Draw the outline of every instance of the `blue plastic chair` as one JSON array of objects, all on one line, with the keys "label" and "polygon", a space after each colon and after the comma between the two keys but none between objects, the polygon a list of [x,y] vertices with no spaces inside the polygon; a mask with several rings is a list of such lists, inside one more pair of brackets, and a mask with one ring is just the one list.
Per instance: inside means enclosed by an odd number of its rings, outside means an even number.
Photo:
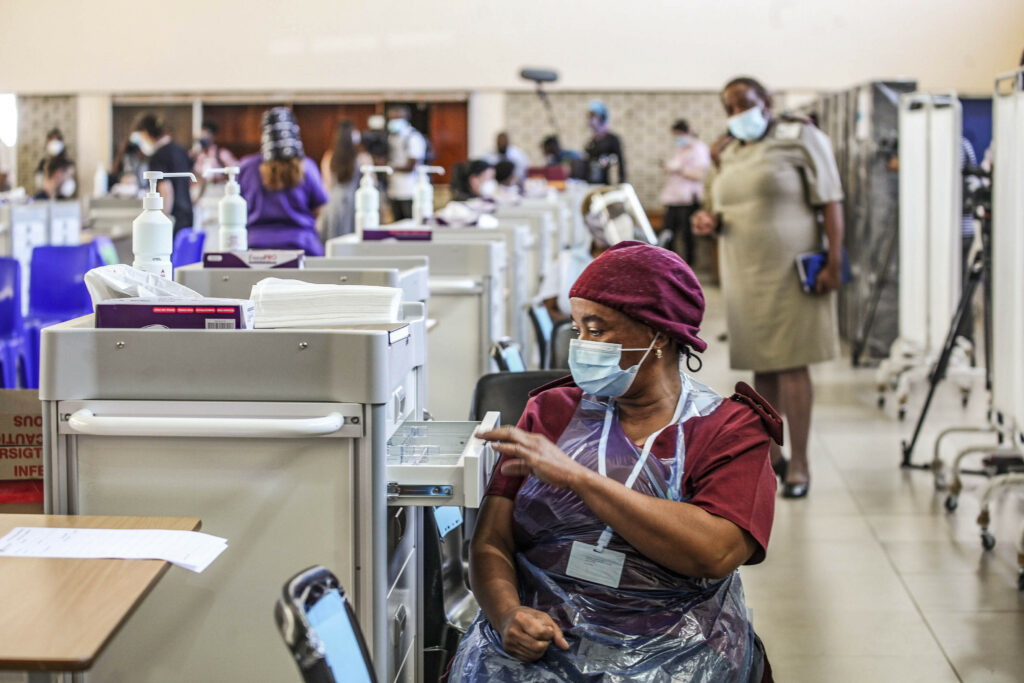
[{"label": "blue plastic chair", "polygon": [[115,245],[110,237],[106,235],[95,235],[92,240],[92,244],[97,256],[100,265],[116,265],[120,263],[120,259]]},{"label": "blue plastic chair", "polygon": [[178,267],[199,262],[202,258],[206,233],[197,231],[193,228],[183,228],[175,234],[171,259],[173,268],[177,269]]},{"label": "blue plastic chair", "polygon": [[16,260],[11,258],[0,258],[0,366],[4,390],[18,388],[19,362],[23,373],[26,369],[26,364],[22,307],[20,263]]},{"label": "blue plastic chair", "polygon": [[92,244],[77,246],[47,246],[37,247],[32,254],[29,288],[29,313],[24,325],[27,350],[26,380],[29,388],[38,388],[39,377],[41,328],[91,313],[93,308],[90,296],[84,282],[85,273],[99,265],[99,257]]}]

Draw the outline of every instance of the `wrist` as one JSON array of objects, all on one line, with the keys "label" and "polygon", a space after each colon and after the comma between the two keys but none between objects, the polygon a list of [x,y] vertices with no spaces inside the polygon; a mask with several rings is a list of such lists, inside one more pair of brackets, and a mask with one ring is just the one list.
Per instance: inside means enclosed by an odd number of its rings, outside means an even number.
[{"label": "wrist", "polygon": [[582,466],[578,466],[568,482],[568,488],[578,496],[582,498],[585,492],[591,488],[594,478],[597,473],[590,469]]}]

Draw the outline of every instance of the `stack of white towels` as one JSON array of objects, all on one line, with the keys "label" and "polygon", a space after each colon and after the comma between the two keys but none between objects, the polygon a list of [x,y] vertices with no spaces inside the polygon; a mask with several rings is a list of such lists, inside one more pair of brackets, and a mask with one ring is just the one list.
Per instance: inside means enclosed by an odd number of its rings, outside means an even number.
[{"label": "stack of white towels", "polygon": [[399,312],[402,292],[399,288],[351,285],[314,284],[296,280],[273,278],[266,278],[252,287],[251,298],[255,304],[255,328],[312,328],[394,323],[399,322]]}]

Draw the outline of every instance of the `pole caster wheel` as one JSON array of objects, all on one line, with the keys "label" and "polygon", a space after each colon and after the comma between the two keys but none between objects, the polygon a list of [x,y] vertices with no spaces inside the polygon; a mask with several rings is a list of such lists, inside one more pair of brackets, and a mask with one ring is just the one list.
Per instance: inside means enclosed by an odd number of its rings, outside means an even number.
[{"label": "pole caster wheel", "polygon": [[962,408],[966,409],[968,407],[970,398],[969,394],[963,394],[961,397],[961,402]]},{"label": "pole caster wheel", "polygon": [[981,541],[983,549],[987,551],[991,551],[996,545],[996,540],[992,533],[985,529],[981,534]]},{"label": "pole caster wheel", "polygon": [[901,422],[902,421],[906,418],[907,411],[905,406],[900,406],[898,410],[898,418]]},{"label": "pole caster wheel", "polygon": [[879,395],[877,399],[877,407],[880,409],[884,409],[885,404],[886,400],[884,395]]},{"label": "pole caster wheel", "polygon": [[946,497],[944,502],[944,506],[947,511],[951,513],[957,509],[958,505],[958,495],[951,494]]},{"label": "pole caster wheel", "polygon": [[1017,585],[1019,591],[1024,591],[1024,570],[1018,576]]}]

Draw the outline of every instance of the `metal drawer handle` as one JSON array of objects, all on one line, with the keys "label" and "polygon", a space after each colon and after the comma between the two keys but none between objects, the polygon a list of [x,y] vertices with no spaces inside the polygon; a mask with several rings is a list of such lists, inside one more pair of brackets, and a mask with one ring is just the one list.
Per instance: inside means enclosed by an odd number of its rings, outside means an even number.
[{"label": "metal drawer handle", "polygon": [[328,435],[338,431],[345,423],[345,418],[337,411],[322,417],[306,418],[237,418],[96,416],[90,409],[80,409],[69,417],[67,424],[72,431],[83,434],[105,436],[156,436],[165,437],[188,436],[223,437],[295,437]]}]

